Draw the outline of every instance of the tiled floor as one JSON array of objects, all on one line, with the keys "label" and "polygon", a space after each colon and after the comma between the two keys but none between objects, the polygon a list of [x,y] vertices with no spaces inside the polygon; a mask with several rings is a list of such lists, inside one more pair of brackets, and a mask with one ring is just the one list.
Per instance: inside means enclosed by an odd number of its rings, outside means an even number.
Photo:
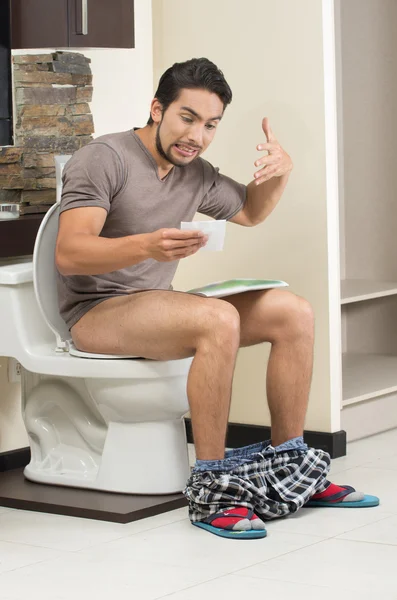
[{"label": "tiled floor", "polygon": [[347,483],[381,497],[381,507],[369,509],[302,509],[296,516],[267,524],[268,537],[262,540],[240,541],[222,539],[190,526],[185,508],[134,523],[123,525],[0,508],[0,600],[80,600],[91,598],[98,600],[148,600],[162,598],[173,600],[202,600],[268,598],[282,600],[367,600],[377,598],[384,600],[397,600],[397,429],[350,445],[347,457],[333,461],[331,479],[339,484]]}]

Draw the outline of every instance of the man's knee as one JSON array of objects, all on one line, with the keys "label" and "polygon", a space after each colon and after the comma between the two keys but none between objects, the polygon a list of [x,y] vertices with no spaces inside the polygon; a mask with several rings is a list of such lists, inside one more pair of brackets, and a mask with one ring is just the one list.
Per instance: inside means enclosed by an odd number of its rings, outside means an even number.
[{"label": "man's knee", "polygon": [[309,302],[303,298],[288,291],[277,291],[273,299],[275,312],[277,316],[276,319],[278,326],[276,329],[279,337],[286,338],[294,338],[298,337],[313,338],[314,334],[314,312]]},{"label": "man's knee", "polygon": [[313,310],[309,302],[305,299],[299,296],[290,293],[285,310],[286,329],[289,331],[289,335],[309,337],[313,337],[314,331],[314,315]]},{"label": "man's knee", "polygon": [[206,333],[217,338],[217,339],[225,341],[227,340],[239,343],[240,339],[240,316],[238,310],[233,306],[227,302],[220,299],[208,299],[205,304],[204,327]]}]

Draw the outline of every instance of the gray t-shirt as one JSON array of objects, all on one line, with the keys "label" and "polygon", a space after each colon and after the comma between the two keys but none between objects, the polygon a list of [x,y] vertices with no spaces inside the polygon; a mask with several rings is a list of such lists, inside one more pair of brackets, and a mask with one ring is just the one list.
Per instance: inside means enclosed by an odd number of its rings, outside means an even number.
[{"label": "gray t-shirt", "polygon": [[[219,219],[230,219],[243,207],[246,196],[246,186],[220,174],[210,163],[199,157],[185,167],[174,167],[163,181],[159,178],[157,166],[153,157],[133,130],[102,136],[77,151],[65,166],[63,174],[63,187],[60,212],[80,207],[103,207],[108,214],[100,236],[112,238],[153,232],[162,228],[179,228],[181,221],[191,221],[197,212]],[[148,259],[135,265],[108,273],[94,276],[84,275],[63,276],[58,272],[58,292],[60,312],[69,329],[91,308],[106,299],[149,289],[169,290],[179,261],[164,262]]]}]

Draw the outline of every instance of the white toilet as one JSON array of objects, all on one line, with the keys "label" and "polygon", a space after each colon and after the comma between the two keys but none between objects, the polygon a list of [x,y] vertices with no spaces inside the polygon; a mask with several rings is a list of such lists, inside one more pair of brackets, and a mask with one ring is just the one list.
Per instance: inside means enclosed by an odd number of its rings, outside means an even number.
[{"label": "white toilet", "polygon": [[192,358],[170,361],[161,361],[91,354],[77,351],[71,342],[70,334],[58,311],[54,257],[59,215],[59,204],[55,204],[48,212],[42,222],[36,241],[33,260],[17,260],[0,263],[0,356],[15,357],[23,367],[22,387],[23,417],[30,441],[31,461],[24,471],[26,478],[35,482],[132,494],[168,494],[182,491],[189,475],[189,465],[183,416],[188,410],[186,384]]}]

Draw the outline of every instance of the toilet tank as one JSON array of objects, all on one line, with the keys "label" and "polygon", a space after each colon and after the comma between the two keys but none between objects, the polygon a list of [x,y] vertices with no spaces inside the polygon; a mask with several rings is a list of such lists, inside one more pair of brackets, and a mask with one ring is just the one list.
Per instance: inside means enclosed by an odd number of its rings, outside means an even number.
[{"label": "toilet tank", "polygon": [[23,355],[29,352],[36,344],[51,342],[55,343],[53,334],[42,317],[35,295],[33,283],[33,260],[20,260],[16,259],[12,261],[0,261],[0,356],[9,356],[14,357],[23,363]]}]

